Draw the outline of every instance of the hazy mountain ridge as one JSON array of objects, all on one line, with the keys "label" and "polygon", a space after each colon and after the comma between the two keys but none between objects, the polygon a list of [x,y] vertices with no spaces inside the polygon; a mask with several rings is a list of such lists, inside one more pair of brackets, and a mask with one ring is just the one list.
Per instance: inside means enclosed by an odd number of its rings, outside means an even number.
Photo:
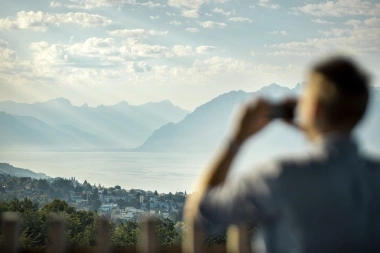
[{"label": "hazy mountain ridge", "polygon": [[37,173],[32,171],[28,169],[18,168],[11,165],[7,163],[0,163],[0,174],[8,174],[12,176],[21,177],[30,177],[36,179],[49,179],[50,177],[43,173]]},{"label": "hazy mountain ridge", "polygon": [[[173,105],[170,101],[152,102],[137,106],[129,105],[126,101],[110,106],[89,107],[85,104],[80,107],[71,105],[69,100],[61,98],[48,101],[43,103],[27,104],[20,104],[13,102],[0,102],[0,110],[6,110],[10,113],[0,112],[0,121],[4,127],[0,128],[0,148],[29,149],[81,150],[130,150],[144,152],[212,152],[225,138],[227,132],[231,126],[231,120],[238,105],[262,95],[274,101],[289,96],[295,96],[299,94],[305,84],[297,84],[293,89],[274,84],[270,84],[255,92],[249,93],[239,90],[223,94],[196,108],[192,113],[188,113],[180,108]],[[286,150],[289,146],[294,150],[304,148],[304,141],[299,133],[291,130],[279,122],[277,122],[255,138],[255,146],[259,145],[262,152],[272,152],[276,150]],[[380,150],[380,114],[380,88],[371,87],[371,102],[365,120],[360,125],[357,130],[359,138],[365,141],[367,147],[373,150]],[[19,116],[15,113],[25,114],[29,116]]]},{"label": "hazy mountain ridge", "polygon": [[[108,149],[131,148],[141,145],[146,138],[150,136],[153,131],[161,126],[171,122],[177,122],[184,118],[189,112],[180,108],[167,101],[144,104],[140,106],[133,106],[124,101],[112,106],[107,106],[101,105],[94,108],[84,105],[80,107],[72,105],[69,100],[62,98],[57,98],[43,103],[25,104],[16,103],[11,101],[4,102],[0,102],[0,111],[6,112],[7,116],[7,121],[11,121],[18,126],[13,129],[7,129],[0,131],[0,139],[6,139],[12,142],[11,138],[4,136],[7,132],[12,133],[15,138],[12,144],[15,147],[24,145],[47,148],[50,144],[50,149]],[[17,129],[23,132],[21,136],[26,135],[24,139],[17,137]],[[45,136],[41,136],[40,133],[45,134]],[[6,116],[3,113],[4,121]],[[9,118],[10,115],[13,119]]]},{"label": "hazy mountain ridge", "polygon": [[[270,84],[255,92],[249,93],[241,91],[234,91],[221,95],[207,103],[199,107],[192,113],[186,116],[186,118],[177,124],[168,124],[158,129],[145,141],[143,145],[134,151],[153,152],[211,152],[217,148],[220,143],[225,140],[227,131],[230,127],[232,117],[234,112],[239,104],[249,99],[254,99],[258,96],[264,96],[274,101],[289,96],[295,96],[299,94],[305,84],[298,84],[292,89],[274,84]],[[266,130],[255,138],[256,146],[260,146],[261,151],[269,152],[276,150],[301,150],[306,144],[300,133],[291,130],[281,122],[276,122]],[[364,141],[371,150],[380,150],[380,113],[380,88],[371,88],[371,103],[366,117],[357,129],[359,139]]]}]

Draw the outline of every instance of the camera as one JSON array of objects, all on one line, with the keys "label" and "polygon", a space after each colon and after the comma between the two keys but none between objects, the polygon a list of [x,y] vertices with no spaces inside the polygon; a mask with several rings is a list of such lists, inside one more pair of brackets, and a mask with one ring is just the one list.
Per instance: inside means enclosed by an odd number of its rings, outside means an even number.
[{"label": "camera", "polygon": [[297,103],[297,101],[295,100],[288,100],[280,103],[276,103],[272,104],[270,109],[270,113],[269,117],[272,119],[280,119],[293,120],[295,117],[295,110]]}]

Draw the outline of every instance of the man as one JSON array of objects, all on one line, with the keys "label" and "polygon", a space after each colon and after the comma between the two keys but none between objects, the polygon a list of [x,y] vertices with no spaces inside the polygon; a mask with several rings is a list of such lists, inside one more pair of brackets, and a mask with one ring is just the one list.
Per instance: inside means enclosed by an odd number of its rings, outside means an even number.
[{"label": "man", "polygon": [[217,231],[231,224],[245,223],[252,219],[257,219],[260,225],[252,244],[256,252],[380,252],[379,242],[380,238],[380,201],[380,163],[365,157],[360,154],[356,143],[351,133],[365,113],[369,96],[368,79],[352,61],[343,57],[336,57],[324,61],[312,68],[309,81],[298,103],[298,115],[300,119],[300,128],[314,144],[314,149],[300,156],[274,160],[255,169],[242,176],[237,180],[226,180],[231,165],[240,147],[250,138],[270,123],[270,105],[266,100],[261,99],[244,107],[238,119],[236,130],[211,167],[201,179],[196,190],[198,194],[188,199],[185,210],[185,220],[189,225],[198,223],[207,231]]}]

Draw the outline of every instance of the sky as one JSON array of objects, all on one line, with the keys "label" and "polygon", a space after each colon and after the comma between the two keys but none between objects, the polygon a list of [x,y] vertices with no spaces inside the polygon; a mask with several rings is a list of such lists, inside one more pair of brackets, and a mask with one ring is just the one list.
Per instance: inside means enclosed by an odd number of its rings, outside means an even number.
[{"label": "sky", "polygon": [[372,77],[372,85],[380,86],[380,4],[375,1],[347,0],[330,1],[264,0],[60,0],[54,1],[2,0],[0,4],[0,102],[9,100],[31,103],[62,97],[69,99],[73,104],[79,106],[86,103],[90,106],[115,104],[123,100],[135,105],[169,99],[174,104],[190,111],[219,95],[234,90],[254,91],[271,83],[293,88],[297,83],[307,80],[307,68],[317,60],[331,54],[347,54],[357,59]]}]

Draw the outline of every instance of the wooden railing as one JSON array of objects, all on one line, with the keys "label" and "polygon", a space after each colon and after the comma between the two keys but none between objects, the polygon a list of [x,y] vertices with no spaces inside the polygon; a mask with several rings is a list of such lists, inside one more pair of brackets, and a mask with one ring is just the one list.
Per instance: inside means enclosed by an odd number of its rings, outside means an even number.
[{"label": "wooden railing", "polygon": [[[199,227],[195,226],[191,233],[190,240],[188,240],[180,246],[169,248],[162,248],[157,245],[157,236],[155,226],[154,217],[149,217],[144,221],[143,226],[142,235],[137,246],[132,248],[124,249],[113,249],[110,245],[110,237],[108,220],[102,218],[97,233],[97,244],[96,249],[68,251],[70,252],[85,253],[85,252],[92,253],[152,253],[168,252],[169,253],[205,253],[209,252],[222,253],[251,253],[249,240],[250,236],[247,228],[243,226],[232,226],[228,228],[227,235],[227,240],[226,247],[217,246],[213,247],[205,247],[203,240],[203,234]],[[3,222],[3,243],[0,252],[9,253],[27,252],[60,253],[68,252],[65,247],[65,240],[64,236],[65,224],[64,220],[58,216],[53,216],[50,222],[50,238],[51,244],[46,251],[37,251],[20,249],[19,244],[19,233],[20,219],[18,214],[14,213],[4,213],[2,218]]]}]

